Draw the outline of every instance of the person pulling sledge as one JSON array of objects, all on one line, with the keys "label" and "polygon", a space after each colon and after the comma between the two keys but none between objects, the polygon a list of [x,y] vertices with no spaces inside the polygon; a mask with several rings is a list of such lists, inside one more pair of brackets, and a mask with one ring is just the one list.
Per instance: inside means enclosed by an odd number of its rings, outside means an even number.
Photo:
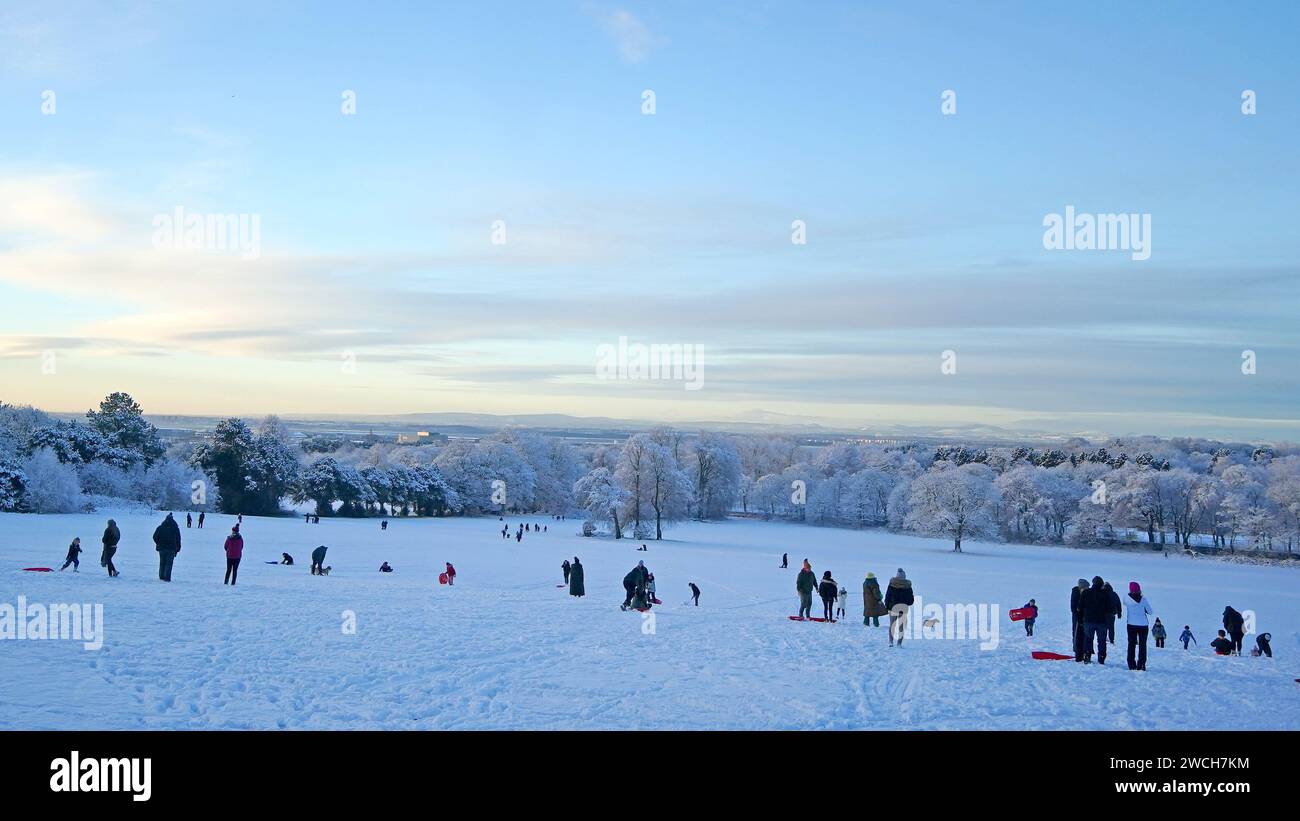
[{"label": "person pulling sledge", "polygon": [[79,537],[75,537],[68,549],[65,561],[61,567],[60,572],[64,571],[71,564],[74,568],[74,572],[79,572],[79,555],[82,551]]}]

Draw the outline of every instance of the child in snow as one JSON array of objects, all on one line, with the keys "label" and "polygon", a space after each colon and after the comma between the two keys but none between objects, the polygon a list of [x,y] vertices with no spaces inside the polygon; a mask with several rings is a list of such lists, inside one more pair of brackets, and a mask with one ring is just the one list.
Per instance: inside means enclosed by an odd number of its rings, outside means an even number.
[{"label": "child in snow", "polygon": [[291,555],[286,552],[283,552],[282,555],[281,565],[293,565],[294,561]]},{"label": "child in snow", "polygon": [[1026,610],[1027,614],[1024,620],[1026,633],[1027,636],[1033,636],[1033,628],[1038,614],[1038,610],[1035,599],[1030,599],[1022,609]]},{"label": "child in snow", "polygon": [[565,585],[568,585],[570,577],[571,565],[567,559],[561,564]]},{"label": "child in snow", "polygon": [[379,571],[385,573],[389,573],[393,572],[393,569],[386,560],[380,565]]},{"label": "child in snow", "polygon": [[1271,633],[1266,632],[1259,635],[1256,640],[1256,646],[1252,652],[1253,656],[1261,656],[1272,657],[1271,646]]},{"label": "child in snow", "polygon": [[448,585],[453,585],[456,572],[453,566],[450,562],[446,562],[446,572],[448,579]]},{"label": "child in snow", "polygon": [[646,584],[646,589],[650,603],[658,603],[656,592],[656,587],[655,578],[653,573],[649,573]]},{"label": "child in snow", "polygon": [[1225,630],[1219,629],[1218,636],[1211,644],[1217,655],[1232,655],[1234,648],[1234,643],[1228,639]]},{"label": "child in snow", "polygon": [[1162,649],[1165,645],[1165,641],[1167,634],[1165,627],[1161,622],[1159,618],[1156,618],[1152,630],[1152,637],[1154,638],[1156,647]]},{"label": "child in snow", "polygon": [[1180,635],[1179,639],[1183,644],[1185,650],[1189,650],[1189,642],[1194,642],[1196,641],[1189,626],[1185,625],[1184,629]]},{"label": "child in snow", "polygon": [[845,608],[848,598],[848,593],[847,588],[841,585],[838,594],[838,604],[836,612],[836,618],[842,618],[845,616]]},{"label": "child in snow", "polygon": [[79,558],[78,554],[82,552],[80,545],[80,540],[77,536],[72,542],[69,547],[65,561],[60,570],[61,573],[70,564],[74,566],[74,572],[79,572]]},{"label": "child in snow", "polygon": [[690,589],[692,594],[692,598],[695,606],[698,606],[698,602],[700,594],[699,588],[691,581],[688,585]]}]

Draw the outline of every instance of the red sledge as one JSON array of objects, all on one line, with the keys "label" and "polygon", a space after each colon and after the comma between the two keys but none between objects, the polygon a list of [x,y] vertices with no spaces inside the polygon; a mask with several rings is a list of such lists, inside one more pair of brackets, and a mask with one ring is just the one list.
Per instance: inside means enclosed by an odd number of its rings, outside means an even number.
[{"label": "red sledge", "polygon": [[1031,617],[1037,618],[1032,608],[1017,608],[1009,611],[1009,616],[1011,621],[1021,621]]},{"label": "red sledge", "polygon": [[29,572],[51,572],[54,570],[49,567],[28,567],[23,569],[24,571]]},{"label": "red sledge", "polygon": [[438,578],[440,584],[448,584],[448,577],[447,573],[443,572],[444,573],[440,573]]},{"label": "red sledge", "polygon": [[805,618],[798,616],[789,616],[789,620],[798,621],[828,622],[828,620],[824,618],[820,618],[816,617],[812,618]]},{"label": "red sledge", "polygon": [[1062,654],[1046,651],[1032,651],[1031,654],[1034,659],[1041,660],[1072,660],[1075,656]]}]

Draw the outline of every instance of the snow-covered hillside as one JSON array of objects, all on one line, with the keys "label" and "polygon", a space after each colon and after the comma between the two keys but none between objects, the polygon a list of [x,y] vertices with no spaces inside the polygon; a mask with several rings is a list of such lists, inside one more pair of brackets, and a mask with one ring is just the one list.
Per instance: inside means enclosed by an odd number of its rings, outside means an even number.
[{"label": "snow-covered hillside", "polygon": [[[1300,729],[1300,570],[1139,553],[968,543],[960,556],[943,540],[748,521],[682,525],[641,553],[636,542],[580,538],[580,521],[530,517],[550,530],[515,542],[502,540],[496,518],[394,520],[387,533],[371,520],[244,519],[246,546],[238,588],[223,587],[223,542],[234,517],[211,515],[204,530],[186,529],[172,584],[159,583],[151,534],[161,515],[116,513],[124,538],[115,560],[122,576],[111,580],[98,565],[99,539],[107,515],[0,515],[0,603],[102,602],[107,636],[97,652],[72,641],[0,641],[0,728],[557,728]],[[1154,649],[1145,675],[1124,668],[1122,631],[1108,666],[1030,660],[1031,648],[1069,652],[1068,590],[1077,578],[1098,575],[1120,583],[1139,580],[1170,632],[1169,648]],[[989,651],[974,640],[909,640],[902,649],[887,648],[885,628],[863,627],[860,587],[867,570],[886,580],[901,565],[926,603],[998,604],[999,642]],[[849,617],[839,624],[793,623],[795,569],[805,556],[819,574],[828,568],[851,591]],[[1272,632],[1276,658],[1215,658],[1208,649],[1225,605],[1256,612],[1260,630]],[[640,558],[655,572],[662,601],[652,621],[620,609],[622,577]],[[577,554],[586,568],[586,598],[575,599],[562,589],[560,563]],[[86,545],[80,573],[25,573],[23,566],[59,566],[73,535]],[[1033,596],[1042,610],[1033,640],[1005,616]],[[309,552],[328,544],[330,577],[308,575]],[[1190,623],[1201,645],[1185,653],[1173,637]],[[439,586],[436,576],[447,560],[459,571],[455,587]],[[698,608],[685,605],[691,580],[704,591]],[[293,567],[266,564],[284,551],[296,557]],[[344,634],[345,610],[356,613],[356,634]],[[781,552],[790,552],[791,569],[778,569]],[[376,572],[386,559],[397,572]]]}]

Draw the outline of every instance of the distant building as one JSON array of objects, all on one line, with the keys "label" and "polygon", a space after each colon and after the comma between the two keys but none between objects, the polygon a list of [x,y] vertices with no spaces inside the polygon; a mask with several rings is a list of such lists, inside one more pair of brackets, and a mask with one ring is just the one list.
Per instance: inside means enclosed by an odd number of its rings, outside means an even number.
[{"label": "distant building", "polygon": [[436,433],[428,431],[419,431],[413,434],[398,434],[397,439],[397,443],[411,445],[428,444],[434,442],[446,442],[446,437]]}]

